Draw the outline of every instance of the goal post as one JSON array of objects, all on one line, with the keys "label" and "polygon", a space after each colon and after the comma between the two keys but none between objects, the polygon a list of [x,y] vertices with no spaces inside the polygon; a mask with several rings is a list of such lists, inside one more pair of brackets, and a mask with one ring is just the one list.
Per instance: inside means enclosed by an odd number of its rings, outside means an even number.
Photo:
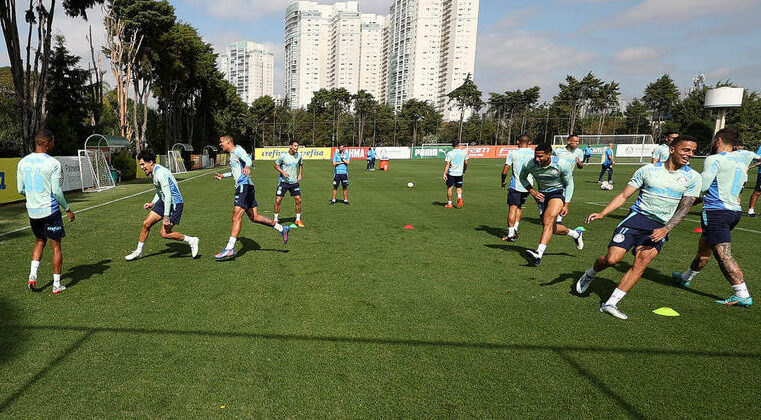
[{"label": "goal post", "polygon": [[[583,149],[588,146],[592,148],[592,156],[601,158],[604,151],[611,142],[614,146],[614,154],[617,164],[636,164],[649,163],[653,152],[657,145],[653,140],[652,135],[646,134],[621,134],[617,135],[579,135],[579,148]],[[553,138],[553,147],[560,147],[566,144],[568,135],[555,135]]]},{"label": "goal post", "polygon": [[83,192],[98,192],[115,187],[115,183],[111,173],[111,169],[107,161],[105,154],[99,149],[92,150],[80,149],[78,152],[78,158],[79,162],[81,187]]},{"label": "goal post", "polygon": [[183,159],[179,150],[170,150],[168,153],[168,169],[174,174],[181,174],[187,172],[185,164]]}]

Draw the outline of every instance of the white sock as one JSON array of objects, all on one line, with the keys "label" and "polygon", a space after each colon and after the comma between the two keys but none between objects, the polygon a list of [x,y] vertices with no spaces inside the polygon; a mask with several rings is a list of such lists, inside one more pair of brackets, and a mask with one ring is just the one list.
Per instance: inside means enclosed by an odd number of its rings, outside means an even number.
[{"label": "white sock", "polygon": [[749,214],[755,214],[755,209],[753,208],[749,208],[748,213]]},{"label": "white sock", "polygon": [[274,213],[274,220],[277,220],[275,221],[279,220],[279,213]]},{"label": "white sock", "polygon": [[516,232],[517,232],[519,226],[519,222],[516,222],[514,227]]},{"label": "white sock", "polygon": [[32,279],[36,279],[38,274],[38,269],[41,261],[31,260],[31,265],[29,278]]},{"label": "white sock", "polygon": [[515,227],[508,227],[508,236],[514,236],[515,232]]},{"label": "white sock", "polygon": [[138,244],[136,250],[138,253],[142,253],[144,245],[144,242],[138,242]]},{"label": "white sock", "polygon": [[750,295],[745,282],[744,282],[737,285],[732,285],[732,287],[735,293],[735,295],[741,298],[746,298],[750,297]]},{"label": "white sock", "polygon": [[283,231],[284,230],[282,225],[278,223],[277,223],[272,227],[277,230],[277,231],[282,233]]},{"label": "white sock", "polygon": [[296,213],[296,219],[294,220],[299,221],[301,220],[301,213]]},{"label": "white sock", "polygon": [[578,231],[569,229],[567,236],[569,236],[575,239],[579,238],[580,234]]},{"label": "white sock", "polygon": [[184,235],[183,242],[189,243],[194,239],[196,239],[193,237],[188,235]]},{"label": "white sock", "polygon": [[462,199],[462,193],[457,193],[457,195],[458,199]]},{"label": "white sock", "polygon": [[701,272],[699,271],[694,271],[690,268],[688,268],[687,271],[682,274],[682,280],[685,281],[691,281]]},{"label": "white sock", "polygon": [[237,239],[238,238],[234,237],[231,236],[228,241],[227,245],[226,245],[225,249],[234,249]]},{"label": "white sock", "polygon": [[542,258],[547,246],[548,245],[543,244],[539,244],[537,248],[537,253],[539,258]]},{"label": "white sock", "polygon": [[58,287],[60,286],[61,274],[53,274],[53,283],[54,287]]},{"label": "white sock", "polygon": [[616,306],[619,301],[625,297],[626,293],[618,288],[616,288],[613,292],[608,300],[607,299],[606,305],[611,305]]},{"label": "white sock", "polygon": [[447,202],[448,205],[451,205],[452,203],[451,199],[450,201],[449,199]]},{"label": "white sock", "polygon": [[590,267],[586,272],[586,274],[588,277],[595,278],[597,273],[599,272],[595,271],[593,267]]}]

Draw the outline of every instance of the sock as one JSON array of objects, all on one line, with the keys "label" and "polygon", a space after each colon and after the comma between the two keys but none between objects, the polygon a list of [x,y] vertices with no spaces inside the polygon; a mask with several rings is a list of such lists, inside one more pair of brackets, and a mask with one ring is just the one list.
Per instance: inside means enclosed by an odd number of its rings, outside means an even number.
[{"label": "sock", "polygon": [[53,283],[54,287],[58,287],[60,286],[61,274],[53,274]]},{"label": "sock", "polygon": [[277,230],[277,231],[282,233],[284,229],[282,225],[278,223],[274,223],[276,224],[272,227]]},{"label": "sock", "polygon": [[578,239],[580,235],[578,231],[569,229],[567,236],[569,236],[575,239]]},{"label": "sock", "polygon": [[750,295],[745,282],[744,282],[737,285],[732,285],[732,287],[735,293],[735,295],[741,298],[746,298],[750,297]]},{"label": "sock", "polygon": [[460,199],[461,201],[462,197],[462,193],[457,193],[457,195],[458,199]]},{"label": "sock", "polygon": [[515,227],[508,227],[508,236],[514,236],[515,232]]},{"label": "sock", "polygon": [[238,238],[234,237],[231,236],[228,241],[227,245],[226,245],[225,249],[234,249],[237,239]]},{"label": "sock", "polygon": [[516,232],[517,232],[519,226],[519,222],[516,222],[514,227]]},{"label": "sock", "polygon": [[136,250],[138,253],[142,253],[144,245],[144,242],[138,242],[138,244]]},{"label": "sock", "polygon": [[749,208],[748,213],[749,214],[755,214],[755,209],[753,208]]},{"label": "sock", "polygon": [[626,293],[618,288],[616,288],[613,292],[608,300],[607,299],[606,305],[611,305],[616,306],[619,301],[625,297]]},{"label": "sock", "polygon": [[184,235],[183,242],[189,243],[195,238],[193,237],[188,235]]},{"label": "sock", "polygon": [[691,281],[701,272],[699,271],[694,271],[690,268],[688,268],[687,271],[682,274],[682,280],[685,281]]},{"label": "sock", "polygon": [[335,203],[336,201],[336,199],[334,198],[330,200],[332,201],[330,202]]},{"label": "sock", "polygon": [[296,219],[294,220],[299,221],[301,220],[301,213],[296,213]]},{"label": "sock", "polygon": [[585,274],[589,277],[594,278],[598,272],[596,271],[595,271],[593,267],[590,267],[586,272]]},{"label": "sock", "polygon": [[38,272],[38,268],[40,264],[40,261],[32,260],[31,263],[30,273],[29,278],[32,279],[36,279],[37,277]]},{"label": "sock", "polygon": [[279,213],[274,213],[274,220],[279,220]]},{"label": "sock", "polygon": [[452,203],[451,199],[450,201],[449,199],[447,202],[448,205],[451,205]]},{"label": "sock", "polygon": [[539,258],[542,258],[547,246],[548,245],[543,244],[539,244],[537,248],[537,253]]}]

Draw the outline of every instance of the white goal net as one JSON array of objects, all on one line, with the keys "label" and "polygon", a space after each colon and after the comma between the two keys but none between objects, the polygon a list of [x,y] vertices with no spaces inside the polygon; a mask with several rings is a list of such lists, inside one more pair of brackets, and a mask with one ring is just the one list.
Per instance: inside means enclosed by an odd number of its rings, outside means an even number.
[{"label": "white goal net", "polygon": [[180,152],[176,150],[172,150],[168,152],[168,167],[172,173],[177,174],[186,173],[187,171],[183,160]]},{"label": "white goal net", "polygon": [[[613,144],[616,163],[625,164],[632,164],[649,163],[653,152],[657,145],[653,140],[652,135],[646,134],[623,134],[621,135],[579,135],[579,148],[584,149],[588,146],[592,149],[592,154],[597,160],[601,159],[604,150],[611,143]],[[568,135],[555,135],[553,138],[553,146],[565,145],[567,141]]]},{"label": "white goal net", "polygon": [[115,183],[111,173],[111,169],[107,161],[104,153],[100,150],[78,150],[78,156],[79,162],[81,183],[83,192],[98,192],[115,187]]}]

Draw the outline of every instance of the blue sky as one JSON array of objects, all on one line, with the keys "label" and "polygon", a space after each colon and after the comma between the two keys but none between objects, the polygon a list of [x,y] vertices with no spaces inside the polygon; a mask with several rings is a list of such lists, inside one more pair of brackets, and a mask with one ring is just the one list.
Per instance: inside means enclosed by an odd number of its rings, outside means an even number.
[{"label": "blue sky", "polygon": [[[549,100],[557,91],[557,85],[568,74],[582,76],[590,70],[605,80],[615,80],[621,84],[622,99],[640,97],[646,84],[669,72],[683,90],[689,88],[693,76],[704,72],[710,84],[727,78],[746,88],[761,91],[761,0],[481,0],[475,80],[483,92],[493,92],[528,88],[538,84],[542,89],[542,97]],[[179,18],[195,26],[207,42],[219,48],[232,41],[246,39],[271,45],[276,58],[275,92],[282,93],[283,19],[288,0],[170,0]],[[82,22],[61,17],[55,23],[57,30],[66,36],[73,52],[84,55],[87,51]],[[386,13],[391,0],[360,0],[360,9],[365,12]],[[0,65],[7,64],[7,55],[3,47]],[[93,11],[92,21],[103,17],[98,11]]]}]

